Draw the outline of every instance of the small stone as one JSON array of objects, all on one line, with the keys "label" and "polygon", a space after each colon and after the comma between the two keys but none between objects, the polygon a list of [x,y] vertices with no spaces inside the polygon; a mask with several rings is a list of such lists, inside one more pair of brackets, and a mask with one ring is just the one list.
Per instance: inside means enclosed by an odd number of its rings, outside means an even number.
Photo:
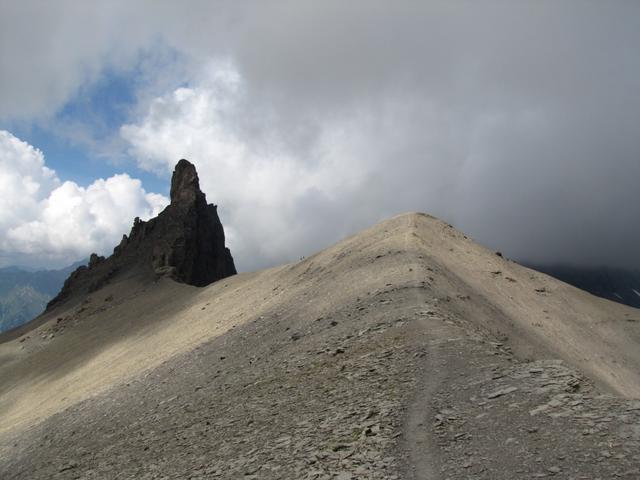
[{"label": "small stone", "polygon": [[333,445],[331,449],[335,452],[349,449],[349,445],[343,444],[335,444],[337,445]]},{"label": "small stone", "polygon": [[509,394],[518,390],[518,388],[516,387],[510,386],[512,387],[508,387],[501,389],[497,390],[486,395],[488,399],[492,399]]},{"label": "small stone", "polygon": [[347,472],[341,472],[337,474],[335,478],[337,480],[351,480],[353,477],[351,473]]},{"label": "small stone", "polygon": [[59,472],[64,472],[73,469],[77,467],[77,464],[73,462],[70,462],[63,466],[59,469]]}]

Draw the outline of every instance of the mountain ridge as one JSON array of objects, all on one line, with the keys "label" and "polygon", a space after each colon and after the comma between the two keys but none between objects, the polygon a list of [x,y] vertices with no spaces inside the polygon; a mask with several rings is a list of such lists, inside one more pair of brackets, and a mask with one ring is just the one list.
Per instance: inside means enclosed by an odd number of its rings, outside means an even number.
[{"label": "mountain ridge", "polygon": [[[76,305],[65,304],[43,317],[44,323],[24,336],[0,342],[0,459],[0,473],[5,478],[107,477],[117,470],[122,477],[283,478],[468,478],[470,472],[491,479],[529,478],[540,473],[540,462],[575,476],[598,475],[608,479],[622,467],[632,472],[640,439],[626,433],[626,422],[640,421],[634,406],[640,395],[639,311],[591,295],[515,263],[474,242],[448,224],[428,215],[411,213],[387,220],[300,261],[253,273],[241,273],[200,289],[165,277],[151,283],[131,277],[108,283]],[[613,445],[610,458],[600,458],[601,447],[581,430],[606,434]],[[594,460],[573,461],[576,444]],[[515,446],[504,458],[506,438]]]}]

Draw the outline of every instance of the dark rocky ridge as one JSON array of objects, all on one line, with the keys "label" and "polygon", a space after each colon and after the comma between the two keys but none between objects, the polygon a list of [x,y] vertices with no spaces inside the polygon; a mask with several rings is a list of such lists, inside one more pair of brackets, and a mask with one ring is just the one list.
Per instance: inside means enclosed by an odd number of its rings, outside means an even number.
[{"label": "dark rocky ridge", "polygon": [[235,274],[236,270],[230,250],[226,248],[224,230],[217,213],[217,205],[207,204],[205,195],[200,189],[198,176],[194,165],[182,158],[177,164],[173,173],[170,192],[171,202],[158,216],[146,222],[136,218],[129,236],[124,235],[119,245],[115,247],[112,255],[107,258],[92,253],[88,266],[82,266],[71,273],[60,292],[47,306],[47,312],[72,299],[81,297],[98,289],[117,278],[137,277],[144,279],[154,279],[160,276],[168,276],[180,282],[196,286],[205,286],[215,281]]}]

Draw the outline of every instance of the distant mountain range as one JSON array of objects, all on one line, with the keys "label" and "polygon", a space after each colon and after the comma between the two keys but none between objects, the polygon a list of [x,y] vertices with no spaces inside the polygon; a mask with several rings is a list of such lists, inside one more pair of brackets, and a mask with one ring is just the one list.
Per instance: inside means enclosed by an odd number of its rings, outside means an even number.
[{"label": "distant mountain range", "polygon": [[55,270],[29,271],[15,266],[0,268],[0,332],[11,330],[27,322],[41,313],[52,298],[58,293],[69,274],[80,265],[87,261],[76,263],[63,269]]},{"label": "distant mountain range", "polygon": [[525,265],[531,268],[537,270],[593,294],[610,300],[640,309],[640,271],[605,267],[586,267],[559,265],[546,266],[534,265]]}]

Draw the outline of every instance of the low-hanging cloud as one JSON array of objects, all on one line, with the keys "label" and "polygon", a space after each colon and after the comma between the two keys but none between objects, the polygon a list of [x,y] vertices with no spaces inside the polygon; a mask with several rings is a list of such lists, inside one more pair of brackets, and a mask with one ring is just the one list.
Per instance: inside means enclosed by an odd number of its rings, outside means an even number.
[{"label": "low-hanging cloud", "polygon": [[[219,204],[232,246],[242,268],[255,268],[305,254],[384,217],[407,210],[425,210],[445,218],[479,240],[516,258],[540,262],[567,262],[640,267],[640,189],[636,188],[640,173],[640,94],[640,65],[635,47],[640,41],[640,5],[629,2],[495,2],[264,2],[250,5],[239,2],[191,2],[189,10],[168,2],[117,3],[101,6],[98,34],[81,43],[87,32],[66,31],[56,52],[70,68],[46,71],[66,88],[55,99],[39,100],[43,86],[28,80],[30,68],[17,73],[5,68],[8,87],[0,89],[0,105],[11,106],[8,99],[18,87],[34,112],[48,112],[106,67],[133,66],[141,54],[159,41],[179,55],[182,68],[170,89],[176,70],[151,68],[143,73],[154,85],[141,84],[131,118],[119,131],[135,163],[166,177],[176,160],[185,156],[197,164],[209,199]],[[73,2],[66,7],[65,16],[75,9]]]}]

